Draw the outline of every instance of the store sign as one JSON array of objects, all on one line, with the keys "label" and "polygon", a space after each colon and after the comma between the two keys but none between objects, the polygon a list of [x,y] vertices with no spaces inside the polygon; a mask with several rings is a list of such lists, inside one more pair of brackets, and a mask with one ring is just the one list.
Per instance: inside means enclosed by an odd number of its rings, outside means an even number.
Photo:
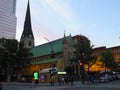
[{"label": "store sign", "polygon": [[57,72],[57,74],[68,74],[65,72]]}]

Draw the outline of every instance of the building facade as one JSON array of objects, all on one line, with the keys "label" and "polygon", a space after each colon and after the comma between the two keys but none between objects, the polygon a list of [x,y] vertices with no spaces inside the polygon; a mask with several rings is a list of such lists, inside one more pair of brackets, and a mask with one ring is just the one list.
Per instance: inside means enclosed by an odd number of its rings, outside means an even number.
[{"label": "building facade", "polygon": [[16,7],[16,0],[0,0],[0,38],[15,39],[16,37],[16,21],[17,19],[15,15]]},{"label": "building facade", "polygon": [[[33,35],[31,22],[30,15],[30,8],[29,3],[28,1],[28,6],[27,8],[25,20],[23,34],[22,32],[21,41],[24,43],[25,47],[25,48],[29,48],[31,53],[33,53],[33,56],[31,56],[30,61],[31,61],[29,66],[25,67],[21,72],[22,75],[32,75],[34,71],[38,71],[38,72],[44,69],[46,69],[56,67],[61,69],[65,69],[65,67],[72,65],[74,65],[74,73],[77,74],[79,73],[80,75],[80,68],[79,61],[76,63],[71,63],[71,61],[73,53],[73,45],[76,44],[81,36],[82,35],[77,35],[72,37],[71,35],[67,36],[64,34],[63,38],[58,39],[41,45],[35,46],[34,45],[34,35]],[[118,63],[120,63],[120,46],[116,47],[112,47],[110,48],[102,47],[94,48],[93,53],[93,55],[97,56],[97,60],[96,63],[89,67],[91,72],[105,70],[105,68],[100,66],[102,64],[99,60],[101,57],[101,52],[102,52],[107,49],[109,49],[111,50],[115,60]],[[87,67],[85,67],[86,71],[88,70]]]},{"label": "building facade", "polygon": [[[115,62],[118,66],[117,71],[120,71],[120,46],[118,46],[107,48],[104,46],[102,47],[94,48],[93,55],[95,55],[97,58],[97,60],[95,64],[90,67],[90,71],[104,71],[105,69],[105,68],[102,64],[102,62],[100,62],[101,57],[101,53],[105,51],[106,50],[110,50],[111,51]],[[109,70],[109,69],[108,68],[108,70]]]},{"label": "building facade", "polygon": [[[43,69],[52,68],[53,66],[64,70],[65,67],[70,65],[71,63],[70,58],[69,54],[70,56],[70,52],[71,48],[70,50],[71,39],[72,37],[70,36],[66,36],[68,37],[64,37],[50,42],[34,47],[29,50],[33,53],[33,55],[30,60],[31,60],[31,65],[25,68],[24,69],[22,73],[25,75],[30,75],[35,71],[41,71]],[[54,53],[50,52],[52,51],[51,46],[52,44],[53,50]]]}]

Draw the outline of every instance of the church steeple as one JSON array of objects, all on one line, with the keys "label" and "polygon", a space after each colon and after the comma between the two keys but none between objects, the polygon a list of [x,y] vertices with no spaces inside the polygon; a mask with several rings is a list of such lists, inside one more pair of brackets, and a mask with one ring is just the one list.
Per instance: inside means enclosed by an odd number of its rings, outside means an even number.
[{"label": "church steeple", "polygon": [[34,45],[34,36],[32,31],[31,20],[30,9],[29,0],[28,1],[28,2],[26,14],[24,25],[23,34],[22,32],[21,40],[24,44],[24,47],[29,48],[33,47]]},{"label": "church steeple", "polygon": [[67,43],[65,31],[64,29],[64,35],[63,40],[63,44]]}]

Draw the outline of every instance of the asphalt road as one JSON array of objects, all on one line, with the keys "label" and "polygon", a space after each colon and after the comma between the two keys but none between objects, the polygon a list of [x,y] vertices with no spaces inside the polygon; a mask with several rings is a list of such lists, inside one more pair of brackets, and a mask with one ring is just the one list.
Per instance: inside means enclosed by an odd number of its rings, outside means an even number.
[{"label": "asphalt road", "polygon": [[9,84],[5,83],[2,90],[120,90],[120,80],[115,80],[117,81],[113,81],[104,83],[97,83],[89,85],[88,84],[82,85],[81,82],[74,82],[76,83],[72,86],[68,85],[60,86],[56,85],[54,86],[50,86],[49,84],[43,85],[45,84],[42,85],[32,86],[32,84],[21,84],[15,83]]}]

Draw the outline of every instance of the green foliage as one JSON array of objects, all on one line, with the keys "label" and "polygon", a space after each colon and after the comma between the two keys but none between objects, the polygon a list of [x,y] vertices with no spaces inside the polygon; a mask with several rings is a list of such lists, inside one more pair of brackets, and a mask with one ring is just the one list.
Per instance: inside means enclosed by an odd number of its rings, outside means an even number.
[{"label": "green foliage", "polygon": [[15,57],[17,49],[17,44],[18,44],[17,40],[9,39],[2,38],[1,40],[0,38],[0,55],[1,63],[1,67],[5,70],[8,68],[5,68],[9,66],[9,68],[13,68],[15,63]]},{"label": "green foliage", "polygon": [[9,39],[1,38],[0,41],[0,67],[4,72],[11,73],[15,73],[15,71],[16,71],[24,67],[24,66],[29,64],[29,57],[32,55],[29,51],[29,49],[23,47],[23,44],[18,42],[17,40],[13,39]]},{"label": "green foliage", "polygon": [[78,62],[80,60],[85,64],[87,64],[93,60],[92,54],[93,50],[92,48],[94,47],[92,45],[91,47],[90,40],[84,36],[80,35],[80,37],[79,37],[77,42],[74,46],[74,53],[73,51],[74,55],[73,58],[74,56],[73,61],[74,62]]},{"label": "green foliage", "polygon": [[67,73],[68,75],[72,75],[74,70],[73,66],[69,66],[64,69]]},{"label": "green foliage", "polygon": [[104,64],[101,64],[106,67],[104,68],[108,68],[113,69],[117,67],[116,62],[115,64],[114,58],[111,51],[110,50],[106,50],[101,53],[102,57],[100,61]]}]

